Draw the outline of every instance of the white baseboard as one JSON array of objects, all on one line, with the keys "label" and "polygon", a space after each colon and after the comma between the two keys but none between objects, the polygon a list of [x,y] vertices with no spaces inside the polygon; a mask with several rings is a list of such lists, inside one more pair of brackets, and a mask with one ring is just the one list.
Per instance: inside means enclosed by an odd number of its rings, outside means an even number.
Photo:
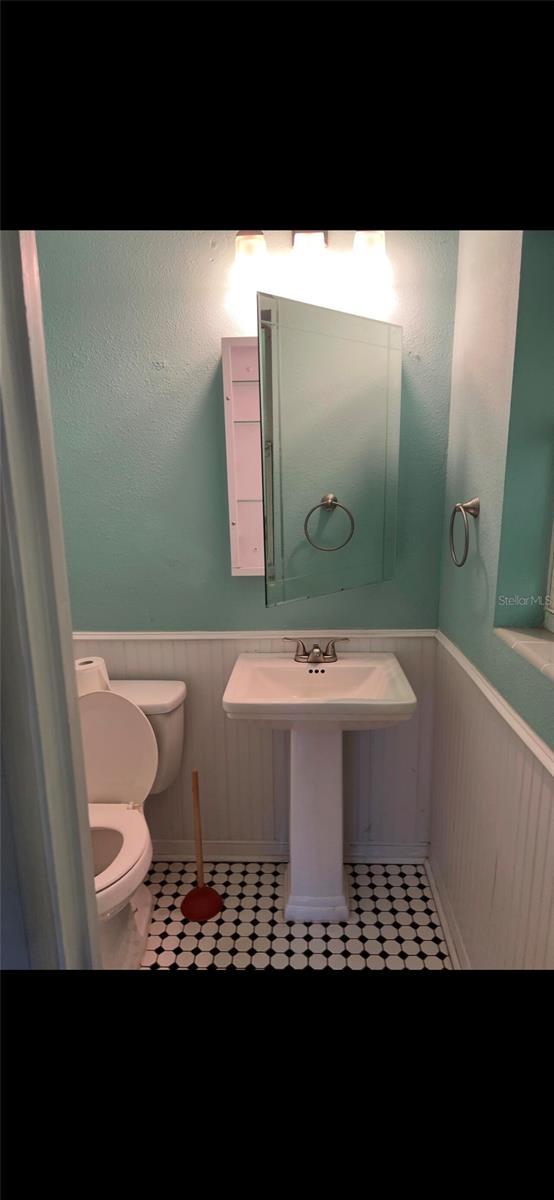
[{"label": "white baseboard", "polygon": [[347,843],[344,848],[344,861],[348,863],[395,863],[399,864],[418,863],[423,863],[429,850],[428,842],[400,844]]},{"label": "white baseboard", "polygon": [[[203,847],[205,862],[233,862],[237,861],[268,862],[288,861],[289,855],[288,843],[252,841],[237,842],[233,841],[212,841],[206,840]],[[429,850],[429,843],[416,843],[404,845],[351,843],[345,845],[344,858],[347,863],[424,863]],[[182,840],[154,840],[153,847],[155,861],[194,861],[195,848],[193,839]]]},{"label": "white baseboard", "polygon": [[[203,840],[203,853],[205,862],[232,862],[239,861],[262,862],[275,862],[288,861],[288,844],[274,841],[217,841]],[[153,860],[193,862],[195,858],[195,842],[191,839],[177,840],[153,840]]]},{"label": "white baseboard", "polygon": [[425,859],[425,866],[446,942],[454,970],[472,970],[471,965],[455,915],[446,890],[444,886],[437,866],[428,859]]}]

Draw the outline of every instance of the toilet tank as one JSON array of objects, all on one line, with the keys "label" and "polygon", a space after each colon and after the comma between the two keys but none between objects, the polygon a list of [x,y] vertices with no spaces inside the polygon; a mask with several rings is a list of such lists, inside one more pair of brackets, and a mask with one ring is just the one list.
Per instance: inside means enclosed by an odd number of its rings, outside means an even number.
[{"label": "toilet tank", "polygon": [[182,754],[184,734],[184,702],[187,690],[184,681],[166,680],[124,680],[110,679],[110,689],[131,701],[143,710],[153,728],[157,743],[159,759],[157,773],[150,794],[156,794],[165,790],[174,780],[179,770]]}]

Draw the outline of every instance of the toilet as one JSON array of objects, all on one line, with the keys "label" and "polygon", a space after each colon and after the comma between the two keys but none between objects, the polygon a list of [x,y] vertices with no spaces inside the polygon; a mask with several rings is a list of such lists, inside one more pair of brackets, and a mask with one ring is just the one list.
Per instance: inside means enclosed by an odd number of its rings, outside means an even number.
[{"label": "toilet", "polygon": [[79,696],[79,705],[94,866],[97,909],[99,918],[102,964],[105,969],[137,969],[144,951],[152,907],[152,894],[143,882],[152,862],[152,842],[143,809],[147,797],[165,790],[177,776],[182,754],[186,685],[181,681],[137,680],[110,680],[107,688]]}]

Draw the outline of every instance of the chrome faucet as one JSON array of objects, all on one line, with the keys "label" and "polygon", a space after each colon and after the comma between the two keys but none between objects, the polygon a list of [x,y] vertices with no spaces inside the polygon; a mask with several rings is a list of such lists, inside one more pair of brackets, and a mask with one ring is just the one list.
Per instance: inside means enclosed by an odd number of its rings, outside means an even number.
[{"label": "chrome faucet", "polygon": [[296,642],[296,649],[294,661],[302,663],[329,663],[338,661],[335,647],[335,643],[339,641],[349,641],[349,637],[334,638],[329,641],[324,651],[321,648],[316,642],[309,652],[301,639],[293,637],[285,637],[283,640]]}]

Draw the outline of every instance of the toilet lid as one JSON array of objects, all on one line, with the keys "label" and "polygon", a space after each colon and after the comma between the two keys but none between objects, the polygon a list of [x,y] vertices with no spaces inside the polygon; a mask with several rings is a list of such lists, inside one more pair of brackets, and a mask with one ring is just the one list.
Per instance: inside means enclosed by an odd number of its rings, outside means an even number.
[{"label": "toilet lid", "polygon": [[79,698],[79,704],[87,791],[89,803],[109,803],[118,802],[133,806],[140,805],[149,794],[157,772],[158,754],[156,739],[151,725],[144,713],[131,701],[109,691],[90,692]]},{"label": "toilet lid", "polygon": [[104,870],[95,875],[95,889],[97,893],[111,886],[129,872],[139,860],[148,845],[149,833],[145,818],[141,812],[133,811],[115,804],[90,804],[89,809],[89,822],[91,830],[103,829],[120,833],[123,840],[120,848],[111,862]]}]

